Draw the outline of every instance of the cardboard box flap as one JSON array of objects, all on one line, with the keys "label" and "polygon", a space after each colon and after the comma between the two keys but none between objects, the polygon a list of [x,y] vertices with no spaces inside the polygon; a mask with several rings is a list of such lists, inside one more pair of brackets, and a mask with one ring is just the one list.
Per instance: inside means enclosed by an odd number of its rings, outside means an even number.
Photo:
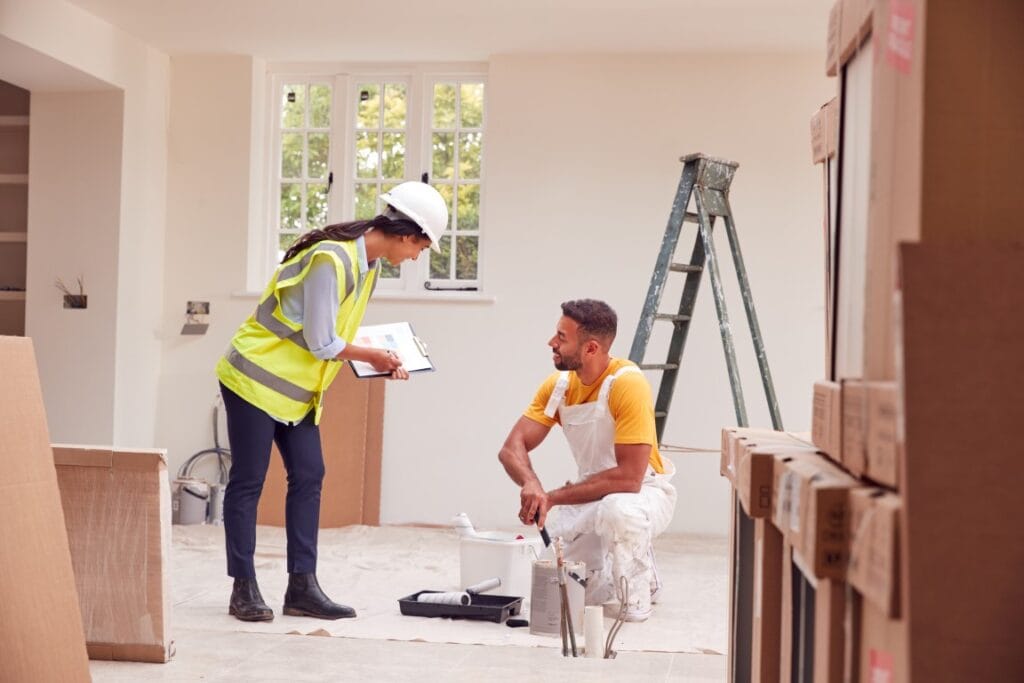
[{"label": "cardboard box flap", "polygon": [[0,562],[0,681],[90,681],[83,627],[53,461],[32,341],[27,338],[0,337],[0,377],[4,378],[5,391],[0,394],[0,463],[0,546],[3,558]]},{"label": "cardboard box flap", "polygon": [[850,500],[851,535],[848,580],[865,598],[871,601],[889,617],[899,617],[900,552],[898,528],[902,502],[899,496],[876,488],[865,488],[851,491]]}]

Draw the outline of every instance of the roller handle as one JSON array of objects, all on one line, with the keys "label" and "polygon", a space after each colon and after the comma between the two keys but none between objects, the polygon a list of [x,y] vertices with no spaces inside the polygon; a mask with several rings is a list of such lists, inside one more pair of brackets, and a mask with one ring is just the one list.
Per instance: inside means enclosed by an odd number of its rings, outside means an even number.
[{"label": "roller handle", "polygon": [[[545,547],[551,546],[551,541],[550,537],[548,533],[544,527],[539,527],[539,532]],[[539,512],[535,514],[534,521],[535,523],[539,522]]]},{"label": "roller handle", "polygon": [[497,588],[501,585],[501,581],[500,577],[496,577],[485,580],[466,588],[465,592],[471,595],[479,594]]}]

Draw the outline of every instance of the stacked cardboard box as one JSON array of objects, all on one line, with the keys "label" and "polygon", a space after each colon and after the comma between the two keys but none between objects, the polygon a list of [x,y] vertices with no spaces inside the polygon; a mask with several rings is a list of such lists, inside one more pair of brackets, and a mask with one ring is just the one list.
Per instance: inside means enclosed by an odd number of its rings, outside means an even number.
[{"label": "stacked cardboard box", "polygon": [[[763,650],[754,649],[753,680],[904,681],[1024,680],[1024,653],[1016,637],[1024,628],[1024,584],[1018,578],[1024,563],[1024,528],[1013,522],[1019,514],[1018,492],[1024,485],[1024,463],[1011,429],[1024,415],[1024,360],[1019,340],[1024,330],[1024,193],[1018,189],[1024,149],[1024,90],[1018,81],[1024,68],[1024,3],[1014,0],[983,0],[967,3],[916,0],[837,0],[830,16],[826,69],[837,78],[838,98],[812,116],[812,159],[824,164],[827,348],[824,380],[815,384],[811,442],[833,462],[825,466],[818,455],[774,455],[770,516],[763,518],[765,456],[752,457],[723,434],[723,471],[736,488],[737,508],[754,519],[754,578],[774,585],[755,585],[753,611],[779,608],[779,635],[752,633],[755,642],[779,644],[776,670]],[[832,524],[811,537],[809,511],[820,506]],[[838,115],[836,150],[829,148],[832,108]]]}]

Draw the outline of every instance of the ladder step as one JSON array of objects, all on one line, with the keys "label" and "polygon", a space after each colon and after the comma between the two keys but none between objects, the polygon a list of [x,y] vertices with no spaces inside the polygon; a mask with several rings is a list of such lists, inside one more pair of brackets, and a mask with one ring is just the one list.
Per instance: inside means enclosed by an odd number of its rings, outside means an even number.
[{"label": "ladder step", "polygon": [[702,273],[703,267],[699,265],[695,265],[687,263],[672,263],[670,266],[670,270],[674,272],[697,273]]},{"label": "ladder step", "polygon": [[700,219],[699,214],[692,212],[686,212],[684,216],[684,222],[697,223],[699,224]]},{"label": "ladder step", "polygon": [[662,320],[671,321],[675,323],[685,322],[691,320],[691,316],[687,315],[669,314],[656,314],[655,317],[656,320]]},{"label": "ladder step", "polygon": [[638,364],[638,367],[642,370],[675,370],[679,368],[679,365],[674,363],[667,363],[663,364]]},{"label": "ladder step", "polygon": [[665,417],[667,416],[667,412],[665,411],[655,411],[654,415],[656,418]]}]

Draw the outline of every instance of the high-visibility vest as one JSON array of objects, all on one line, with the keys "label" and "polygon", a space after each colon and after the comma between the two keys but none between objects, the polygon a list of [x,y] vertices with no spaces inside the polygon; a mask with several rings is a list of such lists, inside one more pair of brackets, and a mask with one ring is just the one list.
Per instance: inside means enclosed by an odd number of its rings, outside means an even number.
[{"label": "high-visibility vest", "polygon": [[315,422],[319,424],[324,393],[339,371],[344,362],[320,360],[310,352],[303,336],[302,326],[291,321],[282,313],[281,292],[283,288],[301,283],[311,267],[314,257],[326,255],[332,259],[336,269],[340,303],[337,316],[336,329],[338,336],[349,343],[354,339],[379,273],[380,265],[360,275],[358,250],[355,241],[325,241],[314,244],[279,266],[260,299],[257,309],[237,331],[226,354],[218,361],[216,375],[227,388],[273,417],[290,422],[299,422],[313,409]]}]

